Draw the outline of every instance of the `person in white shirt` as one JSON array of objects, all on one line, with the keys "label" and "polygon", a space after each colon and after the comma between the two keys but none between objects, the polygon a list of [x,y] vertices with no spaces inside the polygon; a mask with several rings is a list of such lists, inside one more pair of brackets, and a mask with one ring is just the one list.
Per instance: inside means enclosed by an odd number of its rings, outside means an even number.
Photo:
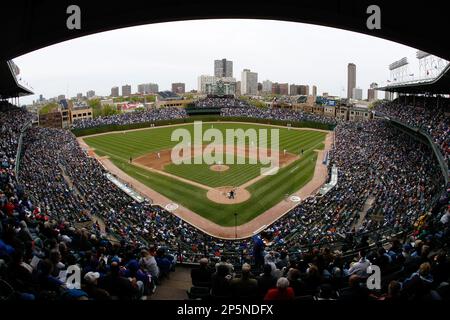
[{"label": "person in white shirt", "polygon": [[367,268],[371,265],[371,263],[367,258],[366,260],[366,255],[365,251],[361,250],[359,253],[359,261],[355,262],[348,271],[348,275],[357,275],[361,277],[366,277],[368,276],[367,272]]},{"label": "person in white shirt", "polygon": [[449,223],[450,219],[450,212],[448,207],[447,210],[445,214],[441,217],[440,222],[445,225]]},{"label": "person in white shirt", "polygon": [[141,266],[142,270],[150,274],[151,274],[152,277],[157,279],[159,276],[160,271],[155,258],[153,255],[146,250],[142,250],[141,253],[141,258],[139,261],[139,265]]}]

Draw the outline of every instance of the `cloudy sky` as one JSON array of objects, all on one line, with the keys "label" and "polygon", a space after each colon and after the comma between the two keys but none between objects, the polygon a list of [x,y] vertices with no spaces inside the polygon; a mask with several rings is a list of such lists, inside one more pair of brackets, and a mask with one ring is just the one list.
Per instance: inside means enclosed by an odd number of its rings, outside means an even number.
[{"label": "cloudy sky", "polygon": [[61,94],[71,97],[82,91],[83,95],[89,90],[95,90],[97,95],[109,95],[111,87],[130,84],[134,93],[139,83],[158,82],[160,90],[170,89],[172,82],[185,82],[187,90],[197,89],[197,76],[204,74],[213,74],[213,60],[224,58],[233,61],[234,76],[239,82],[243,68],[258,72],[258,81],[269,80],[276,82],[317,85],[319,94],[327,92],[333,95],[346,95],[347,65],[350,61],[357,65],[357,87],[363,88],[363,98],[367,96],[367,89],[372,81],[383,85],[390,76],[387,66],[394,61],[406,56],[410,62],[408,73],[418,73],[418,65],[415,55],[415,49],[388,41],[348,31],[299,23],[261,20],[202,20],[156,24],[110,31],[65,42],[13,59],[21,69],[21,76],[34,90],[37,95],[22,99],[23,103],[29,103],[42,93],[47,99]]}]

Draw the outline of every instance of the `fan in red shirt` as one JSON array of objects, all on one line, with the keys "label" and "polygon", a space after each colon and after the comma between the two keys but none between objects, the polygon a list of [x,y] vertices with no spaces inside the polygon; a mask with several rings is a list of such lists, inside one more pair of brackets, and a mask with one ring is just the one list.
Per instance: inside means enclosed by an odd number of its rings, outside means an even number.
[{"label": "fan in red shirt", "polygon": [[9,216],[13,216],[14,211],[15,209],[14,198],[11,198],[6,204],[4,207],[4,208],[6,211],[8,215]]},{"label": "fan in red shirt", "polygon": [[294,299],[295,293],[294,295],[294,290],[290,287],[289,286],[289,281],[286,277],[282,277],[277,280],[276,288],[275,288],[268,291],[264,298],[264,300],[290,300]]}]

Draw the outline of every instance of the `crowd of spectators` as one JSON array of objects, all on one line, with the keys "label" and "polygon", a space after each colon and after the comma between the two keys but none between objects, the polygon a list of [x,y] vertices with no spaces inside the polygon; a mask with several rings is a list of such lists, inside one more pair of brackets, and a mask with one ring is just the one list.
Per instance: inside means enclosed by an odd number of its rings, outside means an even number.
[{"label": "crowd of spectators", "polygon": [[155,108],[144,111],[140,111],[130,112],[107,116],[101,116],[96,118],[73,121],[72,129],[83,129],[109,125],[126,125],[142,123],[146,123],[164,120],[169,120],[185,118],[187,115],[184,109],[172,107],[166,107],[164,108]]},{"label": "crowd of spectators", "polygon": [[[174,269],[176,257],[172,255],[164,244],[175,245],[179,240],[173,241],[177,223],[182,228],[183,222],[158,207],[152,207],[146,202],[139,204],[135,203],[104,177],[101,167],[92,159],[87,157],[79,147],[73,135],[65,130],[37,128],[28,129],[25,134],[19,180],[14,172],[19,137],[24,126],[29,120],[29,114],[17,107],[0,113],[1,137],[0,153],[3,160],[0,175],[0,285],[2,298],[10,294],[10,298],[31,300],[40,299],[139,299],[153,293],[157,283]],[[72,288],[65,283],[66,274],[74,265],[81,269],[82,288]],[[158,243],[158,247],[151,245],[147,240]],[[139,226],[130,230],[130,225]]]},{"label": "crowd of spectators", "polygon": [[251,106],[244,108],[221,108],[221,117],[245,117],[259,119],[261,119],[301,122],[302,121],[308,121],[327,124],[336,124],[337,122],[335,118],[327,117],[322,116],[304,112],[300,110],[296,110],[279,108],[260,108]]},{"label": "crowd of spectators", "polygon": [[[388,243],[384,244],[380,242],[368,250],[363,242],[356,255],[344,256],[341,251],[332,251],[329,247],[315,248],[294,256],[283,250],[278,252],[270,251],[265,252],[262,268],[256,268],[247,263],[232,268],[224,262],[217,263],[206,258],[202,258],[198,267],[191,271],[192,287],[188,293],[190,299],[220,300],[233,298],[238,300],[255,299],[270,301],[275,300],[338,300],[356,302],[373,300],[394,302],[413,301],[450,300],[450,264],[448,255],[449,233],[449,210],[444,204],[438,212],[416,228],[412,235],[401,238],[394,238]],[[380,268],[380,282],[377,288],[369,278],[371,274],[369,266]]]},{"label": "crowd of spectators", "polygon": [[[338,184],[322,197],[312,197],[305,200],[284,217],[265,230],[265,234],[270,236],[273,242],[288,246],[292,251],[305,245],[342,240],[351,242],[355,234],[387,228],[402,230],[413,224],[432,202],[434,195],[439,194],[443,183],[439,168],[430,150],[405,134],[393,128],[383,121],[372,121],[359,124],[345,123],[335,127],[336,145],[330,153],[331,166],[336,165],[338,169]],[[364,208],[367,203],[372,204],[363,217]]]},{"label": "crowd of spectators", "polygon": [[375,110],[382,114],[395,118],[413,127],[418,128],[426,132],[440,149],[443,156],[449,168],[450,166],[450,100],[445,98],[425,98],[420,101],[414,102],[403,99],[398,99],[393,102],[389,102],[377,105]]},{"label": "crowd of spectators", "polygon": [[[406,272],[420,270],[408,281],[392,285],[392,290],[410,295],[404,288],[434,274],[437,264],[447,262],[445,253],[435,253],[448,240],[449,210],[447,197],[436,214],[427,214],[434,195],[440,193],[443,182],[437,164],[428,148],[383,121],[359,123],[341,123],[336,128],[336,144],[330,155],[331,164],[339,168],[339,184],[323,197],[311,197],[252,239],[239,241],[224,241],[206,235],[165,210],[146,201],[139,203],[130,198],[106,177],[104,168],[80,148],[73,134],[66,130],[38,128],[28,129],[24,135],[19,183],[14,174],[18,139],[24,124],[29,120],[29,115],[21,109],[14,108],[0,113],[1,127],[0,154],[2,161],[0,180],[0,279],[7,279],[17,296],[22,299],[108,299],[115,297],[125,299],[138,299],[152,293],[160,279],[169,274],[176,262],[197,261],[199,257],[206,257],[206,265],[216,264],[209,277],[202,275],[213,297],[252,296],[257,292],[260,298],[271,299],[310,295],[323,299],[347,296],[339,291],[347,280],[350,285],[349,296],[369,293],[359,287],[365,274],[353,274],[359,265],[387,260],[393,269],[405,267],[403,257],[407,253],[421,256]],[[403,246],[396,244],[384,254],[379,243],[375,252],[361,252],[360,260],[354,265],[350,261],[344,262],[342,254],[325,249],[329,242],[340,241],[342,253],[368,246],[367,232],[378,236],[380,228],[401,231],[415,228],[414,238],[406,240]],[[82,289],[69,289],[63,280],[65,271],[74,264],[82,269]],[[445,295],[439,287],[447,275],[440,274],[440,282],[432,280],[427,295],[434,289],[433,296]],[[271,111],[274,118],[280,120],[292,119],[281,111]],[[239,253],[237,262],[226,254]],[[363,214],[365,205],[370,202],[372,206]],[[261,274],[253,281],[252,271]],[[376,237],[370,241],[376,243],[381,240]],[[427,257],[422,251],[425,245]]]}]

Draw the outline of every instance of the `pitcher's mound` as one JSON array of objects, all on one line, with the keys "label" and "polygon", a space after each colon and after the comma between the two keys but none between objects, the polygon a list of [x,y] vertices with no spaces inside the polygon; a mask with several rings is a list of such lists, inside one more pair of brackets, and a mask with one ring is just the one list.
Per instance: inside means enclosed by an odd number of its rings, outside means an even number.
[{"label": "pitcher's mound", "polygon": [[229,170],[229,166],[225,165],[212,165],[211,167],[210,165],[210,170],[218,172],[221,172]]},{"label": "pitcher's mound", "polygon": [[[212,189],[207,192],[208,199],[217,203],[224,204],[235,204],[244,202],[250,198],[251,194],[247,190],[242,188],[224,187],[217,187],[219,188]],[[233,191],[234,193],[234,199],[229,193]]]}]

